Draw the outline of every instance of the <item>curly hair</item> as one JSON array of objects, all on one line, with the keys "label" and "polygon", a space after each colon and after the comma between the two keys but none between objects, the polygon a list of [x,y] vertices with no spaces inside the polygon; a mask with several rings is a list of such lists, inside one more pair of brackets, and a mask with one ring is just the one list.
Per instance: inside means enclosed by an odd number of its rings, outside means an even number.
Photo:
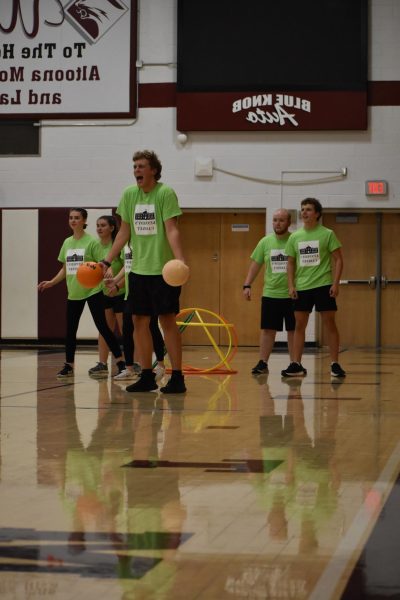
[{"label": "curly hair", "polygon": [[321,203],[315,198],[306,198],[301,202],[301,206],[307,205],[308,204],[313,206],[316,213],[318,213],[318,219],[316,220],[319,220],[322,214],[323,209]]},{"label": "curly hair", "polygon": [[154,151],[146,150],[141,150],[135,152],[132,159],[134,162],[141,159],[146,159],[148,162],[151,168],[155,170],[155,180],[158,181],[161,177],[162,165],[157,155]]}]

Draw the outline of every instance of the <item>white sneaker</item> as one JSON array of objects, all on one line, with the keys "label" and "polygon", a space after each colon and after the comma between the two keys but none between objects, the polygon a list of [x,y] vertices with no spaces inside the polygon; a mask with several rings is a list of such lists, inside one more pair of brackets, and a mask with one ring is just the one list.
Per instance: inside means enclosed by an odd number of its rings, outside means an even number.
[{"label": "white sneaker", "polygon": [[133,370],[129,369],[126,368],[112,378],[115,380],[129,380],[137,378],[138,375]]},{"label": "white sneaker", "polygon": [[156,382],[158,382],[164,377],[165,373],[165,367],[161,365],[157,365],[154,369],[153,371],[155,374],[155,378]]}]

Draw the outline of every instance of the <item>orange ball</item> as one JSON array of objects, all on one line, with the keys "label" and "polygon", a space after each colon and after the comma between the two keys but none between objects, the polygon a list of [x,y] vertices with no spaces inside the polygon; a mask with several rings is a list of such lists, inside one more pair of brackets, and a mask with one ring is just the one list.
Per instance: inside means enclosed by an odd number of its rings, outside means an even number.
[{"label": "orange ball", "polygon": [[180,286],[186,283],[189,277],[190,273],[189,267],[182,261],[178,259],[172,259],[165,264],[162,270],[162,275],[166,283],[172,286]]},{"label": "orange ball", "polygon": [[99,285],[103,278],[103,269],[99,263],[93,262],[86,262],[78,267],[76,275],[78,281],[83,287],[88,288],[93,288]]}]

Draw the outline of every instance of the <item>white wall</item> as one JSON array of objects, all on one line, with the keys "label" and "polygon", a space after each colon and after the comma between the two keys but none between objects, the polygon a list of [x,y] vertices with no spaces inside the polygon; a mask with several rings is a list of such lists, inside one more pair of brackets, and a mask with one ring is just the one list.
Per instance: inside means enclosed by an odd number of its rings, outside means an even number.
[{"label": "white wall", "polygon": [[[37,290],[38,276],[39,239],[38,216],[38,209],[12,210],[4,209],[2,213],[2,263],[1,286],[1,312],[0,337],[4,339],[37,339],[38,333],[38,294]],[[78,339],[97,339],[98,333],[86,304],[78,329]],[[88,209],[88,225],[87,232],[96,237],[96,220],[104,214],[111,214],[111,208]],[[49,279],[57,273],[49,273]]]},{"label": "white wall", "polygon": [[[282,204],[290,208],[298,207],[300,198],[315,194],[327,208],[400,208],[400,177],[399,173],[400,135],[400,107],[371,107],[368,132],[276,132],[188,133],[188,141],[183,147],[176,139],[175,108],[139,109],[137,121],[130,125],[83,127],[56,127],[43,125],[40,158],[0,158],[0,207],[66,206],[80,204],[86,207],[116,205],[122,189],[132,181],[131,157],[134,150],[145,147],[156,150],[163,163],[163,179],[175,188],[184,208],[278,207]],[[176,81],[176,68],[166,63],[176,62],[176,0],[140,0],[139,58],[145,64],[138,73],[140,83]],[[400,3],[396,0],[370,0],[370,80],[400,80]],[[240,176],[280,180],[283,172],[294,170],[305,170],[304,178],[314,177],[312,171],[326,170],[331,171],[347,166],[348,176],[339,182],[314,185],[288,186],[273,185],[241,178]],[[368,200],[364,193],[364,182],[372,177],[389,180],[389,197],[384,200]],[[237,173],[238,177],[215,171],[210,179],[204,180],[193,175],[196,157],[212,157],[215,167]],[[149,63],[165,63],[165,66],[145,66]],[[284,180],[300,177],[286,174]]]},{"label": "white wall", "polygon": [[1,296],[1,337],[8,338],[37,338],[37,313],[38,301],[37,290],[38,268],[38,210],[3,211],[2,226],[2,263]]}]

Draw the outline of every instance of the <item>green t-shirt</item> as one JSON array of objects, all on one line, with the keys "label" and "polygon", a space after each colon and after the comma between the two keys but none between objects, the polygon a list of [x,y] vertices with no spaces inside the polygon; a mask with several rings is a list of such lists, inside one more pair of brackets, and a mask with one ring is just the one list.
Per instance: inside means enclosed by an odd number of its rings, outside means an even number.
[{"label": "green t-shirt", "polygon": [[310,230],[302,228],[292,233],[286,245],[285,250],[288,256],[295,258],[296,262],[295,285],[297,290],[301,291],[315,288],[327,285],[331,285],[333,280],[331,262],[331,253],[342,246],[333,231],[319,224],[314,228]]},{"label": "green t-shirt", "polygon": [[251,255],[251,259],[260,264],[266,264],[264,279],[263,296],[273,298],[289,298],[287,275],[287,256],[285,252],[286,243],[290,233],[283,239],[278,238],[275,233],[271,233],[260,240]]},{"label": "green t-shirt", "polygon": [[66,265],[66,282],[69,300],[80,300],[85,299],[101,291],[101,284],[94,288],[89,289],[81,286],[76,278],[76,273],[79,266],[85,262],[92,261],[96,262],[96,252],[95,248],[97,243],[96,239],[85,232],[80,239],[76,239],[72,236],[65,239],[59,253],[58,260]]},{"label": "green t-shirt", "polygon": [[175,192],[170,187],[158,182],[151,191],[146,193],[137,186],[130,186],[124,190],[117,211],[124,222],[129,223],[131,231],[131,239],[130,243],[134,258],[132,264],[131,271],[137,274],[148,275],[160,275],[165,263],[174,258],[166,234],[164,221],[182,214]]},{"label": "green t-shirt", "polygon": [[[112,246],[113,242],[111,240],[107,245],[103,245],[100,240],[97,240],[97,243],[94,249],[94,253],[96,262],[103,260],[108,253]],[[111,266],[112,272],[114,277],[120,272],[123,266],[123,260],[121,255],[112,260]],[[101,286],[103,293],[107,294],[108,289],[104,282],[102,282]],[[125,289],[122,287],[116,296],[125,294]]]}]

